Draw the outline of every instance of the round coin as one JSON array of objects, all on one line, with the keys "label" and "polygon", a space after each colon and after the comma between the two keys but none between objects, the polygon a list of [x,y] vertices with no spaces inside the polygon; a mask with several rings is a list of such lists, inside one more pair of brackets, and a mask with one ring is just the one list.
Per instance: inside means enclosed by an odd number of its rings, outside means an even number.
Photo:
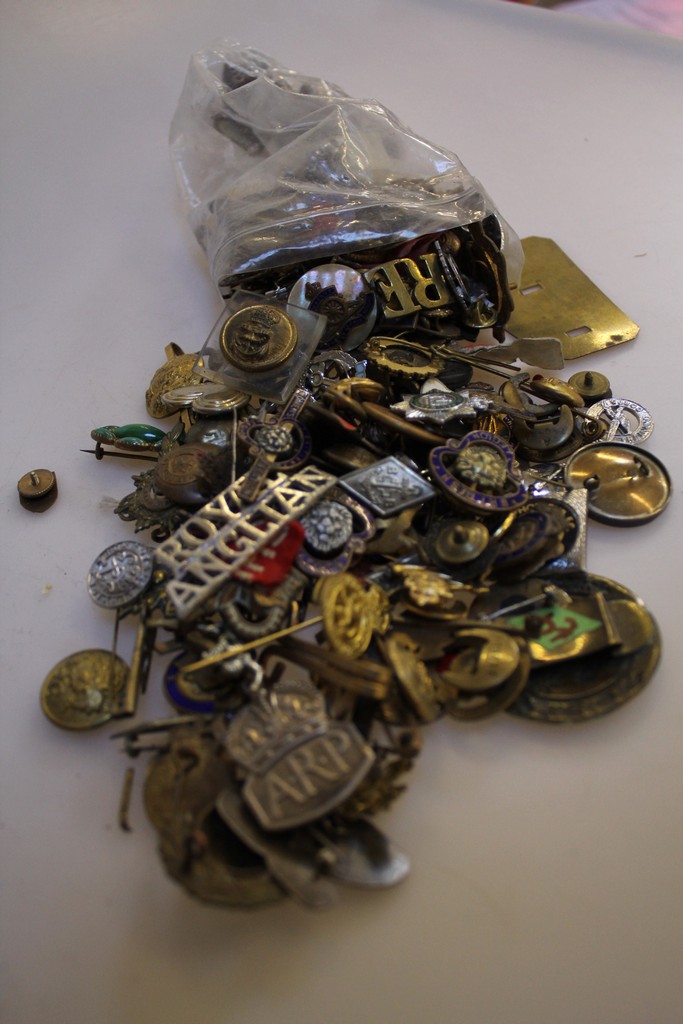
[{"label": "round coin", "polygon": [[87,579],[87,587],[92,600],[101,607],[112,609],[120,608],[133,601],[144,592],[151,580],[153,572],[153,553],[151,548],[139,542],[128,540],[113,544],[102,551],[92,564]]},{"label": "round coin", "polygon": [[52,669],[44,681],[41,690],[41,707],[46,716],[56,725],[66,729],[83,730],[95,728],[109,721],[117,698],[128,680],[129,670],[125,662],[111,651],[91,649],[74,653],[61,661]]},{"label": "round coin", "polygon": [[295,322],[288,314],[272,305],[263,304],[244,307],[231,315],[223,325],[220,335],[220,346],[225,359],[239,369],[258,372],[274,368],[287,360],[292,354],[296,346],[298,334]]}]

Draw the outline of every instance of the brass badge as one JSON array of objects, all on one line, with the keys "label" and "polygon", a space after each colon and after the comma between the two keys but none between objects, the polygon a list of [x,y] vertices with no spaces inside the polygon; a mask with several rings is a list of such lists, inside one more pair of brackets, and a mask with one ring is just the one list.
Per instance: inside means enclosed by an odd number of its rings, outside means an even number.
[{"label": "brass badge", "polygon": [[315,598],[322,604],[325,635],[333,650],[349,658],[359,658],[366,652],[371,642],[373,631],[376,627],[376,608],[361,582],[349,573],[341,573],[324,578],[318,585],[314,593]]},{"label": "brass badge", "polygon": [[197,353],[185,354],[177,344],[172,343],[166,346],[165,352],[167,359],[166,363],[155,372],[146,393],[146,406],[148,414],[154,418],[163,419],[172,414],[173,410],[163,399],[164,394],[170,390],[193,385],[197,386],[202,378],[193,372],[197,357]]},{"label": "brass badge", "polygon": [[384,301],[383,316],[387,319],[402,317],[417,312],[446,306],[453,301],[453,296],[441,271],[436,253],[427,253],[415,259],[403,258],[388,262],[366,272],[366,279],[378,289]]}]

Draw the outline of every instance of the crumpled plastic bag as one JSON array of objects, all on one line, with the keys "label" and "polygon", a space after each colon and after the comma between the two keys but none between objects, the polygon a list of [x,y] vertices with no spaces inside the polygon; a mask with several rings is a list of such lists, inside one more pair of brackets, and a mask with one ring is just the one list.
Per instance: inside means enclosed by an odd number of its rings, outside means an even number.
[{"label": "crumpled plastic bag", "polygon": [[208,258],[211,275],[218,287],[233,283],[242,275],[368,248],[391,245],[482,220],[494,213],[500,222],[509,277],[515,280],[523,261],[519,239],[497,212],[493,202],[477,180],[470,175],[456,155],[415,135],[379,102],[353,98],[333,84],[281,68],[269,56],[235,42],[223,41],[193,55],[170,131],[171,154],[192,227]]}]

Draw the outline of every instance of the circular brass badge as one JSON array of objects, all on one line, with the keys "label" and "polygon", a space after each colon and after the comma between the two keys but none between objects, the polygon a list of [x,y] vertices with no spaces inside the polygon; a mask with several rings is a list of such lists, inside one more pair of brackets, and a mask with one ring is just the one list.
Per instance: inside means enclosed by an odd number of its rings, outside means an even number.
[{"label": "circular brass badge", "polygon": [[425,664],[418,656],[419,644],[408,635],[400,632],[395,632],[386,637],[383,647],[386,658],[395,675],[403,694],[421,722],[432,722],[439,716],[441,708],[437,697],[435,684]]},{"label": "circular brass badge", "polygon": [[46,716],[55,724],[63,728],[74,730],[83,730],[95,728],[109,721],[118,696],[125,685],[129,674],[129,668],[121,658],[107,650],[89,649],[72,654],[61,661],[50,671],[43,684],[41,691],[41,707]]},{"label": "circular brass badge", "polygon": [[371,642],[374,624],[374,607],[363,586],[356,578],[347,573],[341,573],[322,579],[319,590],[313,595],[322,605],[323,621],[326,638],[335,651],[349,658],[360,658],[365,652]]},{"label": "circular brass badge", "polygon": [[221,329],[220,346],[225,359],[237,368],[248,371],[262,371],[274,368],[287,360],[292,354],[296,346],[298,335],[296,324],[288,314],[274,306],[264,304],[245,307],[230,316]]},{"label": "circular brass badge", "polygon": [[387,371],[402,379],[424,380],[439,376],[447,366],[445,360],[423,345],[396,338],[375,336],[364,344],[362,353],[372,367],[381,372]]}]

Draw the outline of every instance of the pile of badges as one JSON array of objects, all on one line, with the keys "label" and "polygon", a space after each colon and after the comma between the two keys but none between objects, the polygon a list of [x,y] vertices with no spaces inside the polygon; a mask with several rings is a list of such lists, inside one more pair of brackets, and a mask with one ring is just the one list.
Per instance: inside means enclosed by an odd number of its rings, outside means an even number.
[{"label": "pile of badges", "polygon": [[[115,512],[138,532],[150,531],[155,547],[128,538],[108,547],[93,563],[87,585],[95,603],[139,622],[130,668],[112,651],[81,651],[55,666],[42,687],[42,709],[59,726],[80,730],[137,714],[154,656],[166,655],[162,687],[172,709],[167,719],[134,722],[117,731],[131,757],[150,750],[143,796],[167,873],[202,900],[238,906],[260,905],[289,895],[311,908],[329,906],[344,885],[384,888],[405,878],[409,860],[371,821],[400,794],[422,743],[423,728],[443,716],[474,722],[502,712],[547,723],[576,723],[607,713],[638,693],[652,675],[661,652],[657,626],[639,598],[622,585],[586,571],[587,518],[622,526],[644,524],[665,508],[671,487],[665,467],[641,446],[653,429],[650,415],[633,400],[614,397],[603,374],[582,370],[563,380],[520,367],[506,331],[516,297],[508,284],[498,221],[493,217],[390,249],[370,249],[260,272],[225,289],[226,307],[201,352],[187,355],[173,345],[146,393],[151,418],[174,418],[166,431],[143,423],[94,429],[95,453],[149,458]],[[128,775],[120,822],[127,828]]]}]

